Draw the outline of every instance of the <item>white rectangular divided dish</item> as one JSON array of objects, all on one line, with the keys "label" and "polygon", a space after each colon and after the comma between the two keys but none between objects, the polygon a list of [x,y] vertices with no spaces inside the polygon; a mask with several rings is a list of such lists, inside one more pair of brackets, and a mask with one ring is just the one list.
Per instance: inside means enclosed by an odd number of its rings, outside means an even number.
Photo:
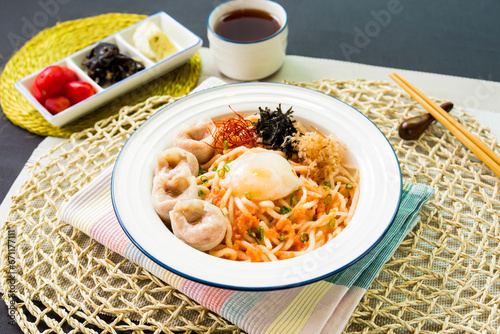
[{"label": "white rectangular divided dish", "polygon": [[[53,115],[42,105],[35,98],[32,93],[33,84],[37,76],[44,68],[23,78],[16,82],[15,86],[42,115],[51,124],[59,127],[69,123],[81,117],[121,95],[186,63],[198,50],[203,45],[200,38],[164,12],[159,12],[151,16],[71,55],[52,64],[67,67],[73,70],[81,81],[89,82],[94,88],[96,93],[92,96],[64,110],[57,114]],[[121,53],[142,62],[144,69],[126,78],[111,85],[99,85],[87,75],[87,70],[82,64],[83,60],[89,55],[92,49],[101,42],[111,43],[117,45]],[[147,21],[155,23],[177,48],[177,52],[158,62],[154,62],[143,54],[133,45],[133,34],[139,26]]]}]

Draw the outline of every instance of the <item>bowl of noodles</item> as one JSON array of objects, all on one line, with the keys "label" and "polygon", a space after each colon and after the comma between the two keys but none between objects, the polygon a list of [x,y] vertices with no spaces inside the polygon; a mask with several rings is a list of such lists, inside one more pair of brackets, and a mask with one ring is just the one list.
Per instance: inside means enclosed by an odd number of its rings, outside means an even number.
[{"label": "bowl of noodles", "polygon": [[401,174],[396,156],[387,139],[369,119],[348,104],[322,93],[305,88],[277,83],[240,83],[205,90],[183,98],[162,109],[141,125],[125,144],[114,167],[111,190],[114,209],[121,226],[134,244],[149,258],[164,268],[191,280],[218,287],[242,290],[268,290],[288,288],[310,283],[324,278],[348,267],[364,256],[385,234],[398,210],[401,194]]}]

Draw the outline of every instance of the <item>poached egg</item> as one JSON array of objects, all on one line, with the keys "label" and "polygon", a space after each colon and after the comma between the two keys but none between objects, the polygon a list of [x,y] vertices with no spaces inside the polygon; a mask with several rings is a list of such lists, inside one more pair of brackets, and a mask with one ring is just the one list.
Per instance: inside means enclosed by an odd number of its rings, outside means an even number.
[{"label": "poached egg", "polygon": [[225,188],[231,188],[233,194],[240,197],[245,196],[252,199],[259,200],[273,200],[287,196],[300,186],[301,182],[298,177],[289,161],[277,153],[268,150],[260,149],[251,149],[233,161],[228,164],[229,169],[224,178],[220,180],[220,185]]}]

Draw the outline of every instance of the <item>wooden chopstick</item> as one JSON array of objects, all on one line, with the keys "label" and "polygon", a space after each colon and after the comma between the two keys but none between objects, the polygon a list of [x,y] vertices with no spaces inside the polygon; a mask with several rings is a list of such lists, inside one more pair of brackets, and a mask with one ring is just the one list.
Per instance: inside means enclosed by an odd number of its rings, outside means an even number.
[{"label": "wooden chopstick", "polygon": [[416,100],[439,122],[444,126],[461,142],[468,148],[496,174],[500,177],[500,157],[490,148],[475,136],[471,133],[450,115],[430,99],[423,93],[402,77],[397,73],[392,73],[389,76]]}]

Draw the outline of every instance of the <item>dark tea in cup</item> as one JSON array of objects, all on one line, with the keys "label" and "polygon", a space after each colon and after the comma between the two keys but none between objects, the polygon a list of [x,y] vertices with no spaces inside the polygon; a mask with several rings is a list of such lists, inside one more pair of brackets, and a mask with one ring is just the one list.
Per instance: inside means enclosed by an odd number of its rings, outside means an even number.
[{"label": "dark tea in cup", "polygon": [[239,42],[251,42],[261,40],[273,35],[280,30],[280,24],[271,14],[263,10],[249,8],[245,8],[230,12],[221,17],[219,21],[215,26],[215,33],[226,39]]},{"label": "dark tea in cup", "polygon": [[218,5],[210,14],[207,21],[207,35],[214,61],[220,72],[230,78],[243,81],[258,80],[269,76],[277,71],[282,65],[285,59],[286,53],[288,30],[288,19],[285,9],[279,4],[270,0],[231,0]]}]

